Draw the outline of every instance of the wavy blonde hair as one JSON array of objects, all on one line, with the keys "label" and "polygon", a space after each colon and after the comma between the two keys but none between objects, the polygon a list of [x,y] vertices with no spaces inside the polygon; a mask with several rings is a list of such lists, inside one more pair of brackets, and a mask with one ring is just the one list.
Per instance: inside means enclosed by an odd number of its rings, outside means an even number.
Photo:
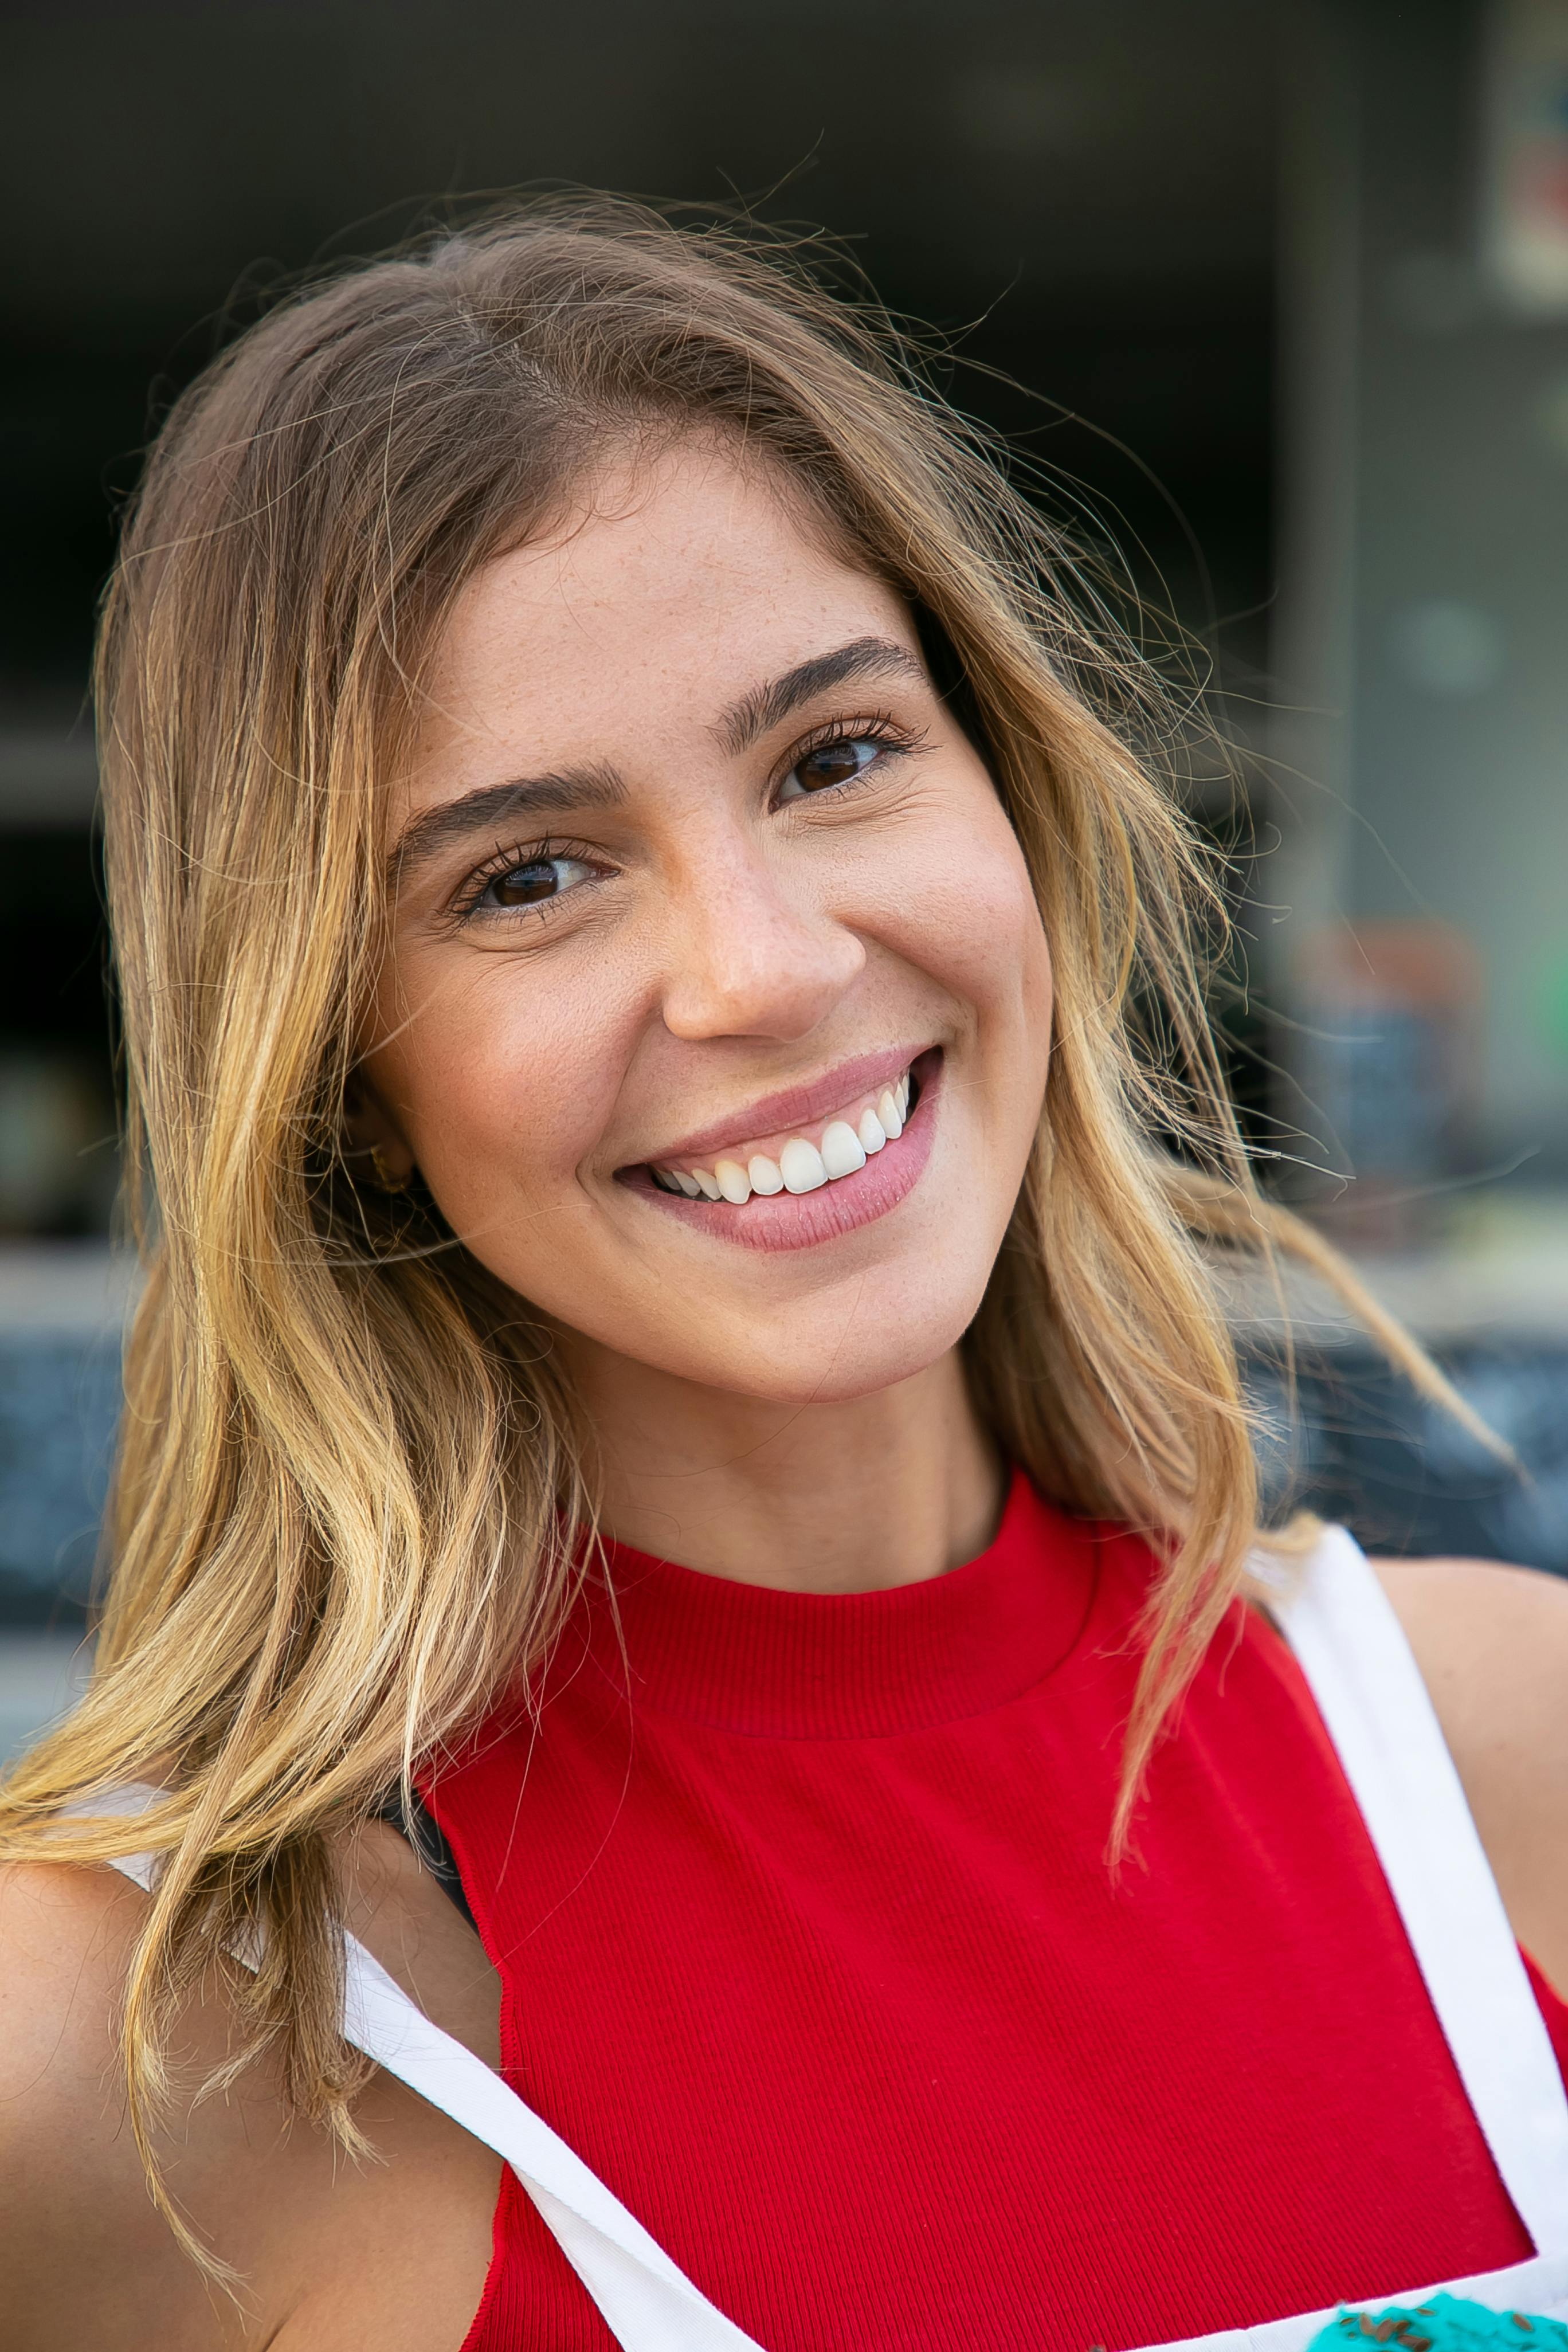
[{"label": "wavy blonde hair", "polygon": [[[531,204],[300,291],[242,336],[176,403],[152,452],[107,599],[97,672],[109,881],[128,1079],[127,1168],[147,1278],[131,1337],[97,1667],[82,1704],[13,1771],[0,1794],[0,1853],[93,1863],[134,1847],[166,1858],[131,1969],[123,2040],[133,2116],[148,2163],[172,2016],[213,1958],[260,1927],[261,1966],[232,1972],[241,2064],[270,2053],[295,2106],[355,2144],[351,2102],[363,2068],[339,2035],[342,1948],[332,1836],[473,1720],[559,1623],[595,1506],[572,1400],[530,1313],[428,1216],[409,1221],[344,1164],[342,1103],[385,929],[382,785],[409,742],[426,666],[457,593],[480,565],[543,528],[611,446],[689,429],[730,434],[786,474],[848,555],[910,600],[942,683],[962,696],[1026,855],[1052,950],[1058,1011],[1040,1139],[966,1351],[976,1402],[1008,1454],[1068,1508],[1152,1530],[1159,1547],[1119,1829],[1158,1733],[1241,1581],[1258,1512],[1249,1419],[1202,1244],[1324,1252],[1256,1193],[1210,1035],[1194,941],[1220,908],[1161,751],[1173,738],[1138,657],[1079,615],[1062,545],[876,310],[832,293],[791,250],[721,223],[685,226],[611,199]],[[90,1813],[93,1797],[137,1777],[160,1782],[165,1801],[135,1824]]]}]

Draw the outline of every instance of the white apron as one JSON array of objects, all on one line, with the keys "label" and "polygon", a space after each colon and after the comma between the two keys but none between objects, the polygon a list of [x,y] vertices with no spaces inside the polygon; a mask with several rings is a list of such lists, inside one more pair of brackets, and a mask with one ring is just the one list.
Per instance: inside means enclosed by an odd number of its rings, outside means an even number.
[{"label": "white apron", "polygon": [[[1425,2302],[1441,2287],[1495,2309],[1568,2318],[1568,2099],[1542,2019],[1419,1671],[1375,1574],[1345,1530],[1330,1529],[1275,1612],[1310,1684],[1381,1861],[1462,2080],[1498,2168],[1537,2252],[1531,2260],[1479,2277],[1420,2282],[1365,2307]],[[762,2352],[762,2347],[709,2302],[613,2194],[492,2070],[432,2023],[354,1937],[348,1937],[344,2038],[503,2158],[535,2204],[625,2352]],[[1172,2352],[1298,2352],[1335,2314],[1327,2309],[1184,2341]],[[80,1811],[137,1812],[156,1801],[157,1790],[132,1786]],[[145,1886],[153,1874],[150,1857],[122,1857],[117,1866]]]}]

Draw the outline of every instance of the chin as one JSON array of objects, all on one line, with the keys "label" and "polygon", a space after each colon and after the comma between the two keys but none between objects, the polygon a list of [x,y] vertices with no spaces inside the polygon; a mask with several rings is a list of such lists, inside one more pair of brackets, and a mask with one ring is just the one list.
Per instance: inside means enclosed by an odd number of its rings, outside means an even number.
[{"label": "chin", "polygon": [[958,1298],[900,1299],[895,1312],[878,1311],[868,1303],[874,1293],[885,1299],[889,1286],[885,1275],[867,1277],[865,1302],[850,1297],[839,1317],[819,1311],[811,1317],[808,1328],[792,1328],[793,1318],[783,1318],[764,1339],[752,1322],[727,1350],[720,1329],[685,1362],[665,1360],[665,1368],[702,1386],[765,1402],[797,1406],[847,1402],[894,1388],[927,1370],[954,1348],[978,1310],[984,1286]]}]

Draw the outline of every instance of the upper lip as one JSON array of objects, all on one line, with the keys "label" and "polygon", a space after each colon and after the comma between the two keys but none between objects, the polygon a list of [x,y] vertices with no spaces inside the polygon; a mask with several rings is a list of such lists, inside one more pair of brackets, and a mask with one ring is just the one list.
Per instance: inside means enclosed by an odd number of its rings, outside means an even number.
[{"label": "upper lip", "polygon": [[783,1130],[800,1128],[895,1081],[929,1046],[907,1045],[879,1049],[840,1063],[816,1078],[757,1099],[744,1108],[647,1154],[643,1164],[660,1164],[677,1159],[699,1159]]}]

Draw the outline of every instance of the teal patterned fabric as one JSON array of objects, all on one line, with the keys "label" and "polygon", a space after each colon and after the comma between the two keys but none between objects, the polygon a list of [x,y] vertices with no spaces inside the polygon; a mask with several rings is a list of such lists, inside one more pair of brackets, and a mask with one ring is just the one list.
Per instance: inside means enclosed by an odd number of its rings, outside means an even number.
[{"label": "teal patterned fabric", "polygon": [[1417,2306],[1390,2306],[1374,2313],[1345,2308],[1312,2339],[1306,2352],[1350,2352],[1350,2347],[1381,2343],[1404,2352],[1568,2352],[1568,2325],[1552,2318],[1513,2312],[1499,2313],[1469,2301],[1440,2292]]}]

